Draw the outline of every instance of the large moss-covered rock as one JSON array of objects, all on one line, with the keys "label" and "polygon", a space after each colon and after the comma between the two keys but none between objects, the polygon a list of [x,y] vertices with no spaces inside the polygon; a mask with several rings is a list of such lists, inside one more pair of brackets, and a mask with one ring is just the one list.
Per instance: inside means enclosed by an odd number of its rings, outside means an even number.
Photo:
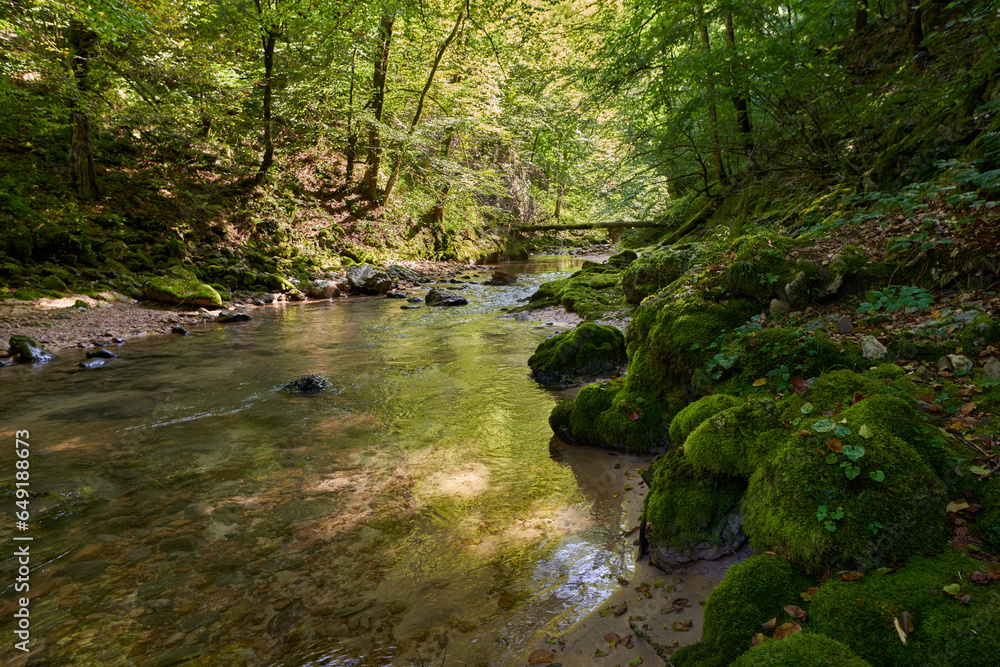
[{"label": "large moss-covered rock", "polygon": [[871,663],[861,658],[846,645],[823,635],[810,632],[802,632],[782,640],[769,640],[745,653],[732,663],[733,667],[871,667]]},{"label": "large moss-covered rock", "polygon": [[705,606],[703,638],[701,643],[680,649],[672,657],[672,663],[678,667],[711,664],[727,664],[749,648],[754,634],[760,630],[762,624],[772,618],[784,616],[783,605],[800,604],[799,593],[811,584],[797,573],[787,562],[769,555],[756,555],[729,568],[724,579],[708,596]]},{"label": "large moss-covered rock", "polygon": [[750,298],[761,303],[767,303],[775,294],[785,298],[783,286],[794,281],[800,271],[804,273],[800,289],[805,293],[810,278],[820,273],[815,266],[807,262],[796,264],[787,258],[789,251],[796,246],[796,242],[785,237],[767,234],[753,234],[741,237],[734,241],[727,254],[727,265],[723,272],[723,281],[733,295]]},{"label": "large moss-covered rock", "polygon": [[702,473],[689,463],[682,450],[674,450],[657,458],[652,467],[650,489],[645,498],[643,519],[648,527],[650,562],[663,569],[678,567],[688,562],[700,559],[713,560],[736,550],[746,541],[737,504],[745,488],[745,480],[721,475],[713,476]]},{"label": "large moss-covered rock", "polygon": [[218,292],[210,286],[201,282],[189,271],[175,267],[169,275],[151,278],[147,283],[144,289],[145,298],[172,304],[200,306],[208,308],[218,308],[222,306],[222,299]]},{"label": "large moss-covered rock", "polygon": [[576,376],[606,376],[621,370],[627,362],[624,334],[614,326],[584,322],[575,328],[559,333],[542,342],[527,362],[537,382],[548,385],[560,384],[568,386],[573,384]]},{"label": "large moss-covered rock", "polygon": [[638,303],[678,279],[688,270],[691,258],[689,253],[669,248],[659,248],[641,256],[624,270],[622,277],[622,285],[626,300],[630,303]]},{"label": "large moss-covered rock", "polygon": [[[815,594],[809,608],[809,625],[811,630],[822,633],[847,645],[859,656],[876,666],[951,665],[966,667],[992,667],[1000,654],[1000,583],[978,584],[973,582],[971,576],[974,571],[984,572],[988,563],[973,559],[957,549],[948,549],[935,556],[915,556],[904,563],[902,569],[883,576],[871,573],[853,582],[831,577]],[[900,641],[893,623],[905,610],[913,618],[914,628],[905,645]],[[944,592],[943,587],[958,583],[961,595],[970,594],[967,604]]]},{"label": "large moss-covered rock", "polygon": [[620,289],[621,271],[605,265],[598,265],[590,268],[582,269],[563,279],[543,283],[529,298],[533,308],[537,308],[560,305],[586,319],[597,319],[609,310],[624,305]]},{"label": "large moss-covered rock", "polygon": [[706,420],[727,409],[737,405],[737,400],[727,394],[710,394],[690,404],[680,411],[672,420],[669,429],[669,435],[675,446],[682,446],[689,435]]},{"label": "large moss-covered rock", "polygon": [[821,572],[831,566],[864,567],[884,559],[898,560],[941,545],[945,496],[944,486],[913,444],[923,428],[919,417],[907,402],[891,396],[881,395],[868,398],[832,417],[813,417],[800,423],[801,431],[791,432],[776,453],[764,459],[752,475],[743,501],[744,527],[756,551],[772,550],[808,572]]},{"label": "large moss-covered rock", "polygon": [[627,389],[623,379],[616,378],[583,387],[574,401],[561,404],[554,409],[549,420],[554,432],[568,442],[634,453],[646,453],[655,449],[664,448],[669,442],[667,428],[669,417],[679,409],[684,399],[682,394],[666,394],[659,397]]},{"label": "large moss-covered rock", "polygon": [[33,339],[27,336],[19,335],[11,335],[8,348],[10,354],[22,363],[44,363],[52,360],[53,355],[43,348]]},{"label": "large moss-covered rock", "polygon": [[684,444],[684,451],[690,464],[707,474],[733,475],[747,478],[770,457],[775,455],[789,435],[789,430],[781,425],[778,406],[770,399],[750,401],[727,409],[706,420],[688,436]]}]

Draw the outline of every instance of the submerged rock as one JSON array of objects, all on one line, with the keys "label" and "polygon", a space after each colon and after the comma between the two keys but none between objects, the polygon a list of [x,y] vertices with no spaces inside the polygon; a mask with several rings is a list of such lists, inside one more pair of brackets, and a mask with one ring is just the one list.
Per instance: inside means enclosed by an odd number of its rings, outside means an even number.
[{"label": "submerged rock", "polygon": [[385,271],[367,264],[349,267],[346,272],[348,281],[352,291],[364,294],[384,294],[391,289],[393,282],[389,274]]},{"label": "submerged rock", "polygon": [[87,351],[85,356],[89,359],[93,358],[106,359],[112,359],[117,358],[117,355],[112,352],[103,348],[100,348],[96,350]]},{"label": "submerged rock", "polygon": [[425,297],[425,301],[428,306],[452,306],[465,305],[469,302],[463,297],[447,290],[432,288]]},{"label": "submerged rock", "polygon": [[580,384],[574,379],[578,376],[607,376],[621,370],[627,362],[624,333],[612,326],[585,322],[575,328],[557,334],[542,342],[527,362],[534,377],[540,384],[568,386]]},{"label": "submerged rock", "polygon": [[504,286],[511,285],[517,282],[518,276],[512,273],[497,270],[493,272],[492,277],[483,284],[494,286]]},{"label": "submerged rock", "polygon": [[53,355],[43,348],[33,339],[29,337],[20,335],[11,335],[9,343],[9,354],[21,363],[43,363],[53,360]]},{"label": "submerged rock", "polygon": [[252,316],[246,313],[223,313],[218,317],[216,321],[223,324],[243,322],[254,320]]},{"label": "submerged rock", "polygon": [[330,383],[323,376],[317,375],[309,375],[298,379],[286,385],[284,389],[289,392],[310,393],[318,393],[330,387]]},{"label": "submerged rock", "polygon": [[390,291],[386,293],[386,298],[399,299],[403,299],[407,298],[405,292],[395,291]]},{"label": "submerged rock", "polygon": [[186,329],[182,327],[178,326],[171,327],[171,333],[174,334],[185,336],[189,335],[190,332]]},{"label": "submerged rock", "polygon": [[107,362],[103,359],[90,359],[79,363],[78,366],[84,368],[88,369],[95,368],[102,366]]}]

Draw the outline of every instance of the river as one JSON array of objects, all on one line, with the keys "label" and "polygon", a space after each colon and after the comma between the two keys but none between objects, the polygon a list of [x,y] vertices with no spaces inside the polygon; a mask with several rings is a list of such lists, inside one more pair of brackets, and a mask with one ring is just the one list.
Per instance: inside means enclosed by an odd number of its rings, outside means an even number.
[{"label": "river", "polygon": [[[468,306],[401,310],[401,300],[374,298],[284,304],[254,311],[255,321],[127,343],[109,365],[89,371],[76,367],[84,352],[69,350],[50,364],[0,369],[0,421],[2,486],[0,660],[5,664],[88,665],[508,665],[538,631],[559,631],[598,605],[633,568],[632,540],[624,538],[617,479],[609,468],[629,458],[553,442],[546,418],[559,397],[532,382],[525,360],[554,328],[499,315],[545,281],[563,275],[581,262],[567,257],[539,257],[503,269],[524,274],[516,286],[467,285]],[[17,566],[13,536],[30,536],[30,654],[14,649]],[[30,531],[15,531],[15,433],[30,429]],[[284,392],[283,385],[306,374],[323,374],[336,389],[312,397]]]}]

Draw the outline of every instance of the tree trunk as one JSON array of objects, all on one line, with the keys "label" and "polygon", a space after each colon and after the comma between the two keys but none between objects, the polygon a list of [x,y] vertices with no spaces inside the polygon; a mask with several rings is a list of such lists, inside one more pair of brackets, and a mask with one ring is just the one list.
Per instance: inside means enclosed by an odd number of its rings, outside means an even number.
[{"label": "tree trunk", "polygon": [[357,131],[353,124],[354,93],[355,85],[355,65],[358,48],[356,45],[352,54],[350,73],[349,102],[347,124],[347,135],[346,158],[345,180],[347,184],[352,183],[356,158],[356,148],[358,136]]},{"label": "tree trunk", "polygon": [[561,217],[562,203],[564,191],[564,186],[560,183],[557,189],[557,196],[555,204],[554,219],[558,222]]},{"label": "tree trunk", "polygon": [[867,29],[869,8],[869,0],[856,0],[857,4],[855,12],[854,36],[859,36]]},{"label": "tree trunk", "polygon": [[[732,98],[742,145],[747,162],[747,168],[751,173],[756,169],[751,121],[749,113],[749,105],[747,95],[738,88],[742,88],[742,80],[737,80],[737,77],[732,77],[732,83],[737,89]],[[735,35],[732,17],[732,11],[731,6],[726,8],[725,17],[725,37],[727,44],[734,54],[736,50]]]},{"label": "tree trunk", "polygon": [[264,84],[263,115],[264,142],[265,146],[261,164],[252,182],[253,187],[259,186],[265,179],[268,171],[273,162],[272,109],[272,83],[274,51],[278,30],[272,25],[262,34],[262,42],[264,50],[265,80]]},{"label": "tree trunk", "polygon": [[379,126],[382,121],[385,88],[394,19],[393,14],[385,13],[382,17],[380,26],[381,46],[380,58],[375,63],[373,78],[373,104],[374,120],[369,131],[367,166],[361,185],[361,191],[368,200],[376,201],[378,193],[378,177],[382,152],[380,130]]},{"label": "tree trunk", "polygon": [[93,200],[100,196],[93,153],[92,135],[90,121],[80,103],[81,96],[89,90],[90,85],[89,76],[90,62],[97,35],[78,21],[72,21],[69,26],[70,62],[75,85],[70,102],[71,156],[73,182],[80,197],[86,200]]},{"label": "tree trunk", "polygon": [[[408,136],[413,133],[421,117],[426,98],[445,51],[460,30],[465,10],[464,4],[460,10],[453,29],[441,45],[437,53],[419,99],[418,104],[408,131]],[[403,154],[402,153],[403,146],[398,146],[397,155],[383,195],[383,205],[387,203],[397,180],[400,171]]]},{"label": "tree trunk", "polygon": [[[437,229],[443,234],[445,230],[443,226],[444,216],[444,206],[451,187],[450,181],[446,180],[442,191],[436,200],[431,213],[431,222],[435,231],[435,238],[437,238]],[[446,130],[446,136],[443,142],[442,156],[447,157],[450,152],[455,130],[452,126]]]},{"label": "tree trunk", "polygon": [[910,48],[911,54],[916,55],[927,52],[927,48],[922,44],[924,37],[922,23],[922,13],[919,0],[905,0],[906,14],[907,36]]},{"label": "tree trunk", "polygon": [[722,157],[721,142],[718,129],[717,110],[715,100],[715,87],[712,69],[708,62],[711,52],[707,25],[700,4],[699,6],[699,25],[702,46],[705,54],[706,62],[706,85],[708,100],[708,112],[714,165],[717,179],[721,185],[727,185],[728,181]]}]

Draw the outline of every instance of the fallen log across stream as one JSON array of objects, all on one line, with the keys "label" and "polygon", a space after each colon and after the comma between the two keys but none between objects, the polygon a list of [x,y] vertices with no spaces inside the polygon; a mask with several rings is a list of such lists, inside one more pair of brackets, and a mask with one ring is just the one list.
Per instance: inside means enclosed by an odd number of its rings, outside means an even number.
[{"label": "fallen log across stream", "polygon": [[664,221],[615,221],[611,222],[582,223],[574,224],[548,224],[538,225],[534,224],[524,225],[510,225],[510,231],[530,232],[539,231],[575,230],[594,229],[613,229],[667,227]]}]

